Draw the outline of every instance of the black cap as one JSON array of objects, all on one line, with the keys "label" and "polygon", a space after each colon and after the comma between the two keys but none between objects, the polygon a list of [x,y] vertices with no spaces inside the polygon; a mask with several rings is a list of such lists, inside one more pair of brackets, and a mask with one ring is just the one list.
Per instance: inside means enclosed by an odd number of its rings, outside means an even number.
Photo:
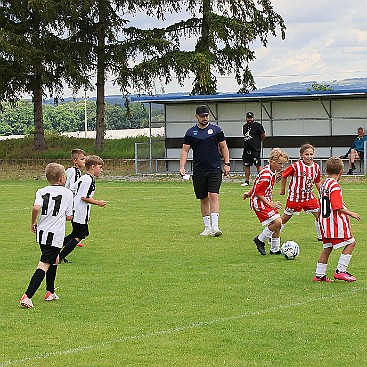
[{"label": "black cap", "polygon": [[254,117],[254,113],[252,112],[247,112],[246,114],[246,118],[250,118],[249,117],[253,118]]},{"label": "black cap", "polygon": [[202,117],[209,114],[209,110],[207,106],[205,105],[201,105],[196,108],[196,114],[201,117]]}]

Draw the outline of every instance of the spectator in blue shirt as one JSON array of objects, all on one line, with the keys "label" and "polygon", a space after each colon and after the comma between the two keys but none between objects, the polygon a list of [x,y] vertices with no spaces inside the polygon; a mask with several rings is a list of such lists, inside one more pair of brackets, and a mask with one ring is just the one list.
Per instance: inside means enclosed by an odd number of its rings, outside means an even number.
[{"label": "spectator in blue shirt", "polygon": [[356,159],[363,159],[364,157],[364,142],[367,141],[367,135],[364,134],[364,129],[360,126],[357,131],[358,135],[349,149],[347,153],[343,156],[340,158],[347,158],[349,155],[349,161],[350,167],[347,173],[347,175],[353,175],[353,171],[357,168],[356,167],[354,163]]}]

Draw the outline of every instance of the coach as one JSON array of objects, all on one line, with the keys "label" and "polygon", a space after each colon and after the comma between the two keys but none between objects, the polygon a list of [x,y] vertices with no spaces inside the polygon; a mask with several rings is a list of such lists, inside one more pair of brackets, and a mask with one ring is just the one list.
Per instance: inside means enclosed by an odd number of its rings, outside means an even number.
[{"label": "coach", "polygon": [[[226,142],[224,133],[220,127],[209,123],[209,108],[205,105],[201,105],[196,108],[196,114],[197,124],[188,129],[184,137],[183,145],[180,156],[180,174],[184,177],[186,173],[185,166],[190,148],[193,150],[193,185],[196,198],[200,200],[201,211],[205,228],[200,236],[219,236],[223,234],[218,225],[219,217],[219,192],[222,181],[222,173],[227,176],[230,171],[229,151]],[[223,172],[221,165],[221,156],[224,160]]]},{"label": "coach", "polygon": [[248,186],[250,177],[250,167],[254,164],[256,167],[258,173],[261,169],[261,160],[260,156],[261,148],[261,144],[264,140],[266,136],[264,128],[261,124],[254,120],[254,112],[247,112],[246,117],[246,122],[243,126],[244,148],[242,158],[244,166],[245,174],[245,182],[240,186]]}]

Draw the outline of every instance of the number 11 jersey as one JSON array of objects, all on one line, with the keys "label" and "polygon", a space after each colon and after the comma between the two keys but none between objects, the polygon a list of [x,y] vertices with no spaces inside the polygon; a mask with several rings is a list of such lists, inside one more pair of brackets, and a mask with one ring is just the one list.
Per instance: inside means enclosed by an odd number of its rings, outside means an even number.
[{"label": "number 11 jersey", "polygon": [[73,193],[68,189],[62,186],[55,185],[51,185],[37,190],[34,205],[39,205],[41,208],[40,214],[37,226],[37,242],[43,245],[50,245],[55,247],[62,248],[65,235],[65,228],[66,216],[71,216],[73,213]]}]

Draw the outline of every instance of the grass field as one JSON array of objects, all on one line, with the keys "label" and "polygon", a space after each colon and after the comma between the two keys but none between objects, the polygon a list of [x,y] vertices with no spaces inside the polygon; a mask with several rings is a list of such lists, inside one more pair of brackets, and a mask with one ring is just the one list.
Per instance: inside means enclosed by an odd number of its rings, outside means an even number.
[{"label": "grass field", "polygon": [[[90,227],[91,235],[69,257],[72,263],[59,265],[57,282],[60,301],[43,302],[44,286],[33,296],[34,309],[21,309],[19,302],[39,259],[39,249],[29,228],[31,208],[36,189],[46,184],[41,180],[18,181],[2,180],[0,184],[1,195],[0,208],[3,215],[1,237],[1,366],[55,366],[59,367],[98,366],[186,366],[318,366],[365,366],[367,358],[366,307],[367,278],[365,233],[367,213],[367,187],[365,183],[343,183],[344,200],[349,208],[362,214],[362,221],[351,220],[357,246],[348,269],[359,280],[354,283],[339,282],[316,284],[311,282],[321,247],[316,240],[313,217],[303,214],[292,219],[282,233],[282,240],[292,239],[299,243],[301,252],[296,260],[288,261],[278,256],[259,256],[252,241],[262,228],[246,202],[241,201],[242,188],[236,183],[226,182],[222,185],[220,226],[225,235],[218,238],[203,238],[198,236],[203,226],[199,211],[199,204],[194,197],[191,182],[124,182],[98,181],[95,197],[109,201],[107,208],[93,207]],[[340,251],[331,254],[328,275],[332,276]]]}]

